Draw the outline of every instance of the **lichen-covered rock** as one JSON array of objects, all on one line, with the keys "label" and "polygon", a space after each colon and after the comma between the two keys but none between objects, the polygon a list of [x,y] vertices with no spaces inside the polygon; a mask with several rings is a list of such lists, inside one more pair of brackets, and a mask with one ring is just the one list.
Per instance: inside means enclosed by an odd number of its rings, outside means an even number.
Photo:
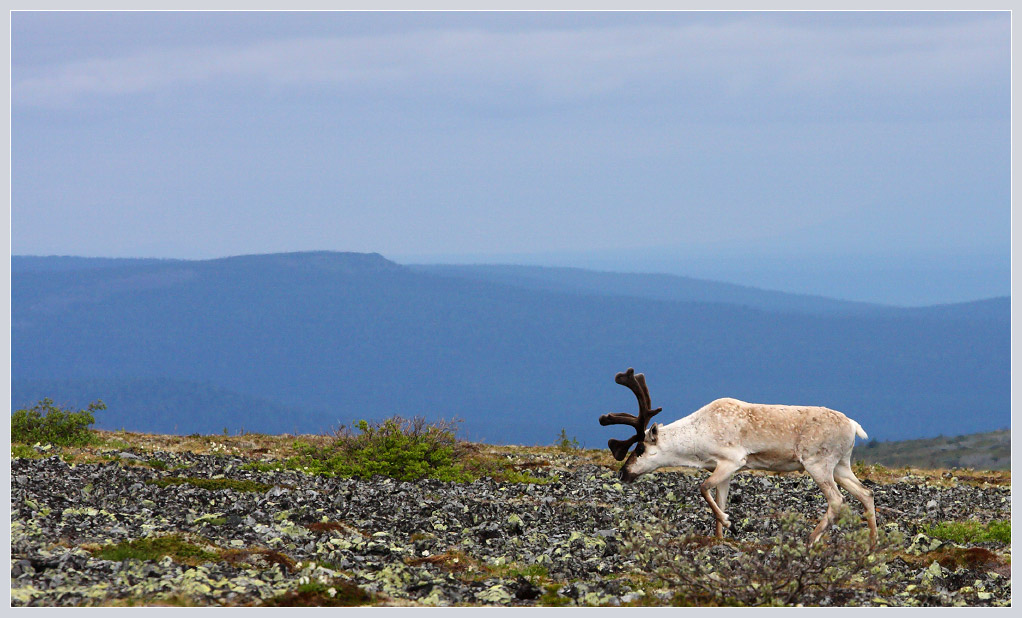
[{"label": "lichen-covered rock", "polygon": [[[528,606],[544,604],[594,606],[671,604],[674,592],[654,586],[656,577],[627,546],[633,539],[669,539],[658,551],[670,561],[692,551],[678,542],[688,535],[713,536],[713,519],[697,488],[702,476],[663,471],[623,487],[610,470],[558,454],[556,470],[536,469],[534,473],[557,481],[533,485],[501,483],[488,479],[462,484],[428,480],[413,482],[327,478],[291,470],[262,472],[246,469],[240,456],[156,452],[143,457],[163,461],[168,469],[114,462],[70,466],[56,457],[11,461],[11,604],[16,606],[137,605],[168,603],[251,606],[301,589],[326,595],[352,584],[373,595],[375,604],[441,606],[471,605]],[[965,550],[923,533],[930,524],[953,518],[986,521],[1010,518],[1010,491],[1007,487],[929,486],[912,476],[897,484],[872,486],[878,504],[907,514],[893,517],[881,508],[878,518],[883,531],[905,531],[904,555],[874,569],[891,584],[889,593],[854,588],[835,594],[806,597],[809,605],[1003,605],[1011,602],[1009,572],[989,562],[948,569],[935,562],[940,552]],[[734,560],[778,532],[778,512],[794,512],[805,519],[806,535],[827,507],[814,481],[802,475],[768,476],[740,475],[733,481],[729,508],[732,543],[715,544],[708,554],[717,564]],[[93,553],[101,547],[175,534],[216,555],[216,559],[197,561],[183,555],[106,561]],[[185,483],[161,487],[151,482],[168,476],[258,481],[272,487],[268,490],[207,489]],[[987,542],[981,547],[1007,559],[1011,545]]]}]

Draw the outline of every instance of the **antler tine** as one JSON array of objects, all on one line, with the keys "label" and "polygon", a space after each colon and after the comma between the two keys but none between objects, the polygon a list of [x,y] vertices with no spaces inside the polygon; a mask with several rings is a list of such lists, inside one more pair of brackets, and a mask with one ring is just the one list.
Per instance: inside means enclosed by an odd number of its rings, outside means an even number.
[{"label": "antler tine", "polygon": [[639,385],[643,394],[646,409],[651,409],[651,399],[649,391],[645,381],[644,374],[640,373],[635,376],[635,378]]},{"label": "antler tine", "polygon": [[640,388],[635,375],[633,368],[629,367],[625,372],[620,372],[615,375],[615,382],[629,388],[634,393],[638,400],[640,405],[640,412],[645,401],[645,397]]},{"label": "antler tine", "polygon": [[633,368],[629,368],[624,372],[618,373],[615,377],[616,382],[629,388],[637,398],[639,409],[638,416],[625,413],[613,413],[600,416],[599,421],[601,425],[624,424],[633,427],[636,431],[636,435],[625,441],[613,439],[609,440],[608,446],[617,460],[623,460],[632,444],[643,440],[645,431],[650,419],[662,410],[662,408],[651,410],[651,400],[648,388],[643,374],[635,374]]},{"label": "antler tine", "polygon": [[651,410],[651,398],[645,380],[643,373],[635,374],[633,368],[628,368],[627,371],[616,374],[615,381],[629,388],[637,398],[639,406],[639,415],[636,419],[636,428],[641,422],[643,432],[645,425],[651,417],[660,412],[662,408]]},{"label": "antler tine", "polygon": [[627,456],[627,452],[634,443],[638,441],[638,436],[633,436],[627,440],[610,439],[608,442],[608,446],[616,460],[621,461]]},{"label": "antler tine", "polygon": [[640,417],[626,413],[609,413],[599,417],[600,424],[604,426],[618,424],[624,424],[634,426],[638,421]]}]

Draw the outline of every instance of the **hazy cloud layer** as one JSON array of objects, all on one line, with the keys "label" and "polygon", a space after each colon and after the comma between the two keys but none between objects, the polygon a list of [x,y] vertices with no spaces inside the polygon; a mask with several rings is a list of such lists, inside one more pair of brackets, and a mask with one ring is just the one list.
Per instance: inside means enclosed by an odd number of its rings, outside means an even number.
[{"label": "hazy cloud layer", "polygon": [[[915,111],[927,115],[934,107],[917,105],[926,98],[946,96],[958,90],[977,89],[1007,98],[1006,24],[995,19],[936,25],[867,25],[839,30],[740,19],[731,23],[660,26],[655,24],[582,29],[497,32],[468,28],[363,36],[323,37],[257,41],[218,46],[166,48],[121,56],[102,57],[14,69],[13,91],[15,106],[78,106],[93,98],[144,94],[175,89],[202,89],[212,85],[259,91],[268,88],[308,87],[337,89],[363,96],[422,97],[456,103],[506,105],[508,95],[527,106],[582,101],[596,97],[628,98],[641,91],[645,97],[679,97],[692,102],[714,97],[754,97],[769,104],[792,100],[823,100],[841,96],[868,106],[897,111],[896,101],[917,103]],[[939,112],[966,106],[971,113],[1004,114],[966,101],[938,103]]]}]

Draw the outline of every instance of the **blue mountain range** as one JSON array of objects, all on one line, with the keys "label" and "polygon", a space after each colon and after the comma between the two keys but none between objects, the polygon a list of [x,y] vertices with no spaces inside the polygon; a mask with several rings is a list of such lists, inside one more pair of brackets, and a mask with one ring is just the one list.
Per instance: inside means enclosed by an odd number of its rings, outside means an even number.
[{"label": "blue mountain range", "polygon": [[614,382],[614,374],[631,366],[646,375],[654,405],[665,408],[657,420],[667,423],[725,395],[753,402],[827,406],[856,419],[874,439],[903,439],[962,434],[1006,428],[1010,423],[1010,300],[1006,297],[961,304],[905,308],[782,293],[670,275],[609,273],[576,269],[505,266],[400,265],[376,254],[311,252],[244,256],[202,261],[12,256],[12,405],[16,410],[48,397],[63,405],[84,406],[98,398],[109,405],[96,419],[100,428],[166,433],[323,433],[355,421],[393,416],[460,419],[461,438],[498,443],[551,444],[562,430],[593,448],[624,431],[598,425],[599,414],[637,409],[632,393]]}]

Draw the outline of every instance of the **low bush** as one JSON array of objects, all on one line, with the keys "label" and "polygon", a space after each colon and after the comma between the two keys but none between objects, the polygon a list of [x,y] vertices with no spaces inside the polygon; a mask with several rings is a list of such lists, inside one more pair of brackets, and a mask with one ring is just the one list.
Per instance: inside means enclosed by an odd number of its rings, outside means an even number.
[{"label": "low bush", "polygon": [[11,418],[11,441],[29,444],[38,443],[47,443],[62,446],[83,446],[92,442],[94,438],[89,428],[95,421],[94,413],[106,409],[105,404],[101,401],[92,402],[85,410],[72,411],[55,406],[52,400],[45,398],[30,409],[21,409],[14,412]]},{"label": "low bush", "polygon": [[252,462],[242,468],[263,471],[289,469],[301,470],[306,473],[366,479],[379,475],[403,481],[413,481],[425,478],[451,482],[467,482],[486,476],[499,481],[518,483],[547,483],[555,479],[535,476],[517,469],[505,460],[487,456],[474,446],[458,441],[455,436],[455,421],[426,422],[421,416],[408,420],[396,416],[381,422],[357,421],[354,430],[343,426],[335,432],[333,441],[324,447],[297,441],[293,446],[297,454],[280,462]]},{"label": "low bush", "polygon": [[371,423],[362,419],[356,423],[357,433],[343,426],[336,432],[334,442],[328,446],[298,445],[299,454],[284,461],[285,467],[303,469],[308,472],[366,479],[379,475],[406,481],[431,478],[448,481],[467,481],[472,477],[457,460],[456,447],[453,424],[445,421],[429,425],[421,416],[410,420],[394,417],[381,422]]},{"label": "low bush", "polygon": [[576,437],[569,438],[564,428],[562,428],[555,444],[560,450],[567,451],[576,450],[582,448]]}]

